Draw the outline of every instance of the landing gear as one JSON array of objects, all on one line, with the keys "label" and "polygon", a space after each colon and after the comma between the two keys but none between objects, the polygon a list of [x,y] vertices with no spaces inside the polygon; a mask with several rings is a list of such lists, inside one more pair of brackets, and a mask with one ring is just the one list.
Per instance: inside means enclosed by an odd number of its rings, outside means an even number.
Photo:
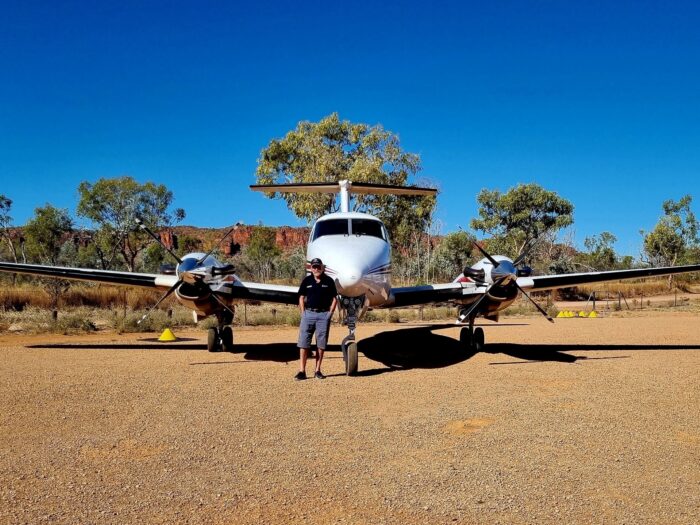
[{"label": "landing gear", "polygon": [[207,345],[207,350],[210,352],[216,352],[220,351],[219,337],[217,328],[211,328],[208,330]]},{"label": "landing gear", "polygon": [[220,333],[220,337],[223,351],[226,352],[234,352],[233,339],[233,330],[231,326],[227,325],[222,328]]},{"label": "landing gear", "polygon": [[364,295],[357,297],[347,297],[341,296],[340,300],[340,304],[345,316],[342,323],[348,327],[349,333],[343,340],[341,344],[345,366],[346,375],[350,376],[356,374],[358,369],[358,346],[355,340],[355,334],[356,324],[359,318],[366,308],[366,300]]},{"label": "landing gear", "polygon": [[474,318],[469,318],[469,327],[463,327],[460,332],[460,343],[465,350],[469,352],[476,353],[484,351],[485,345],[485,338],[483,329],[480,327],[474,328]]},{"label": "landing gear", "polygon": [[358,346],[356,342],[351,342],[345,346],[344,356],[346,368],[346,375],[350,376],[356,374],[358,369]]},{"label": "landing gear", "polygon": [[209,328],[207,336],[207,350],[210,352],[218,352],[222,351],[229,352],[234,352],[233,339],[233,329],[230,325],[233,321],[233,314],[226,310],[221,313],[217,314],[217,319],[219,323],[219,326],[215,328]]}]

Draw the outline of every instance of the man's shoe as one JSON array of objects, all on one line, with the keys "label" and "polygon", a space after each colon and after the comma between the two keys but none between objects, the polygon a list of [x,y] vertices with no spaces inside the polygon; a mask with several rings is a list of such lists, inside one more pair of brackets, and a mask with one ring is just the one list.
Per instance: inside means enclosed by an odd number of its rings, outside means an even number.
[{"label": "man's shoe", "polygon": [[305,380],[307,378],[305,372],[301,371],[294,376],[294,380],[297,381]]},{"label": "man's shoe", "polygon": [[327,377],[319,371],[316,371],[314,377],[317,379],[324,379]]}]

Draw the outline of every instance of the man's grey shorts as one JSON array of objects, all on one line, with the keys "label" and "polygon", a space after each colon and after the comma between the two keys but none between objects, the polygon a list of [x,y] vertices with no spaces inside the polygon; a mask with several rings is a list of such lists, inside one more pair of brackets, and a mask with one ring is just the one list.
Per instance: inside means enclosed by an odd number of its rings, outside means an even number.
[{"label": "man's grey shorts", "polygon": [[331,319],[331,312],[313,312],[306,309],[302,315],[300,326],[298,342],[298,347],[306,349],[310,348],[314,332],[316,335],[316,340],[317,348],[322,349],[326,349]]}]

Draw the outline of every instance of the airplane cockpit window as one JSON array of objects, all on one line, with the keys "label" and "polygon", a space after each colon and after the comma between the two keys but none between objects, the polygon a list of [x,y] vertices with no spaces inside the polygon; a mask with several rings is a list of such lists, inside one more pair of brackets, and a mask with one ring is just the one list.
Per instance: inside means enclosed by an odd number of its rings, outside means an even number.
[{"label": "airplane cockpit window", "polygon": [[352,233],[355,235],[367,235],[383,239],[385,239],[383,224],[379,221],[366,219],[352,219]]},{"label": "airplane cockpit window", "polygon": [[313,236],[313,241],[323,236],[330,235],[347,235],[349,232],[348,223],[348,219],[329,219],[331,220],[318,221],[315,226]]}]

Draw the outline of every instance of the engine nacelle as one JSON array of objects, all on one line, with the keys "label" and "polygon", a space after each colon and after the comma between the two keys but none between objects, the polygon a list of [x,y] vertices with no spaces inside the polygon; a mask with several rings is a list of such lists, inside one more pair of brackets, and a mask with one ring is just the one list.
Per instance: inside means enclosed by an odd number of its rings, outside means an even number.
[{"label": "engine nacelle", "polygon": [[478,269],[470,267],[465,267],[463,271],[464,276],[478,282],[485,282],[485,271],[482,267]]}]

